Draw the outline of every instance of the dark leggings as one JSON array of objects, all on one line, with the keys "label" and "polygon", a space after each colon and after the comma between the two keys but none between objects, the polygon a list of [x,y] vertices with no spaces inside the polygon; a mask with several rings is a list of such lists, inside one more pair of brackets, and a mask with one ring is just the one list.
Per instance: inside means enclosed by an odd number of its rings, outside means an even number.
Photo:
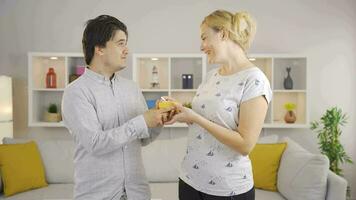
[{"label": "dark leggings", "polygon": [[255,198],[255,192],[254,188],[245,193],[233,196],[216,196],[203,193],[196,190],[192,187],[180,179],[179,180],[179,200],[254,200]]}]

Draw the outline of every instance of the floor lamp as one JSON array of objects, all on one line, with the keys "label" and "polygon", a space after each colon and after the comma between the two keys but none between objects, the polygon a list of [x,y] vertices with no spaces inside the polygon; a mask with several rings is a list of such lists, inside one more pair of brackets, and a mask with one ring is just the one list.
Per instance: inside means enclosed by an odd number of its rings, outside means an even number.
[{"label": "floor lamp", "polygon": [[13,137],[13,117],[12,96],[12,81],[11,77],[5,76],[0,75],[0,142],[2,145],[2,139],[5,137]]}]

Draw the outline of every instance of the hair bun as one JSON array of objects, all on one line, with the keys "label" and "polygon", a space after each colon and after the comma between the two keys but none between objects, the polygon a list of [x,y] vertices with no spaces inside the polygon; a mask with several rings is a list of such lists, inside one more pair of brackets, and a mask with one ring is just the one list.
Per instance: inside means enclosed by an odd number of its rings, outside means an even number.
[{"label": "hair bun", "polygon": [[229,38],[236,43],[245,51],[247,51],[251,44],[254,38],[256,31],[256,24],[255,20],[251,17],[249,13],[245,11],[234,13],[236,14],[223,10],[217,10],[204,18],[203,23],[206,23],[207,25],[215,30],[219,30],[223,29],[229,32]]},{"label": "hair bun", "polygon": [[244,12],[238,12],[233,16],[232,21],[232,23],[235,31],[239,33],[240,33],[246,30],[246,28],[247,30],[249,25],[247,21],[248,15],[248,13]]}]

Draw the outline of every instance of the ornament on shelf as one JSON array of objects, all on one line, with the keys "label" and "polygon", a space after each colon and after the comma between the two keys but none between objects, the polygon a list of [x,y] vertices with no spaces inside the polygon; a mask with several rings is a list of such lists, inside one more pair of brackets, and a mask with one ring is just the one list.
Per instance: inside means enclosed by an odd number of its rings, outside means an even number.
[{"label": "ornament on shelf", "polygon": [[60,122],[62,120],[61,115],[58,108],[56,104],[51,103],[44,114],[44,121],[49,122]]},{"label": "ornament on shelf", "polygon": [[46,75],[46,88],[57,88],[56,74],[53,67],[50,67]]},{"label": "ornament on shelf", "polygon": [[182,89],[193,89],[193,74],[182,74]]},{"label": "ornament on shelf", "polygon": [[292,103],[286,103],[284,106],[287,111],[287,113],[285,115],[284,119],[286,123],[295,123],[296,119],[296,115],[294,111],[295,107],[296,109],[296,104]]},{"label": "ornament on shelf", "polygon": [[86,67],[81,65],[77,65],[75,69],[76,69],[76,70],[75,74],[71,74],[69,77],[69,83],[73,82],[75,80],[81,76],[85,71],[85,69]]},{"label": "ornament on shelf", "polygon": [[152,68],[151,84],[151,89],[158,89],[160,88],[159,77],[158,72],[158,68],[154,65]]},{"label": "ornament on shelf", "polygon": [[293,89],[293,81],[290,75],[291,67],[288,67],[286,68],[287,72],[288,73],[286,78],[284,78],[284,88],[287,89]]}]

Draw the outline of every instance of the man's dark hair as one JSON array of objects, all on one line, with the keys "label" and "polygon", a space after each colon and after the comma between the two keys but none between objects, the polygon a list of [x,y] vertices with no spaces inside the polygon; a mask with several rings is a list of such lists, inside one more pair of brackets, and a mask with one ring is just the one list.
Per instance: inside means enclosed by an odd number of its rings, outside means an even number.
[{"label": "man's dark hair", "polygon": [[128,37],[127,26],[116,18],[108,15],[101,15],[93,19],[87,20],[86,27],[83,34],[82,43],[85,61],[88,66],[91,62],[94,55],[94,51],[96,46],[102,47],[106,47],[106,42],[110,40],[115,36],[115,32],[118,30],[125,32],[127,38]]}]

